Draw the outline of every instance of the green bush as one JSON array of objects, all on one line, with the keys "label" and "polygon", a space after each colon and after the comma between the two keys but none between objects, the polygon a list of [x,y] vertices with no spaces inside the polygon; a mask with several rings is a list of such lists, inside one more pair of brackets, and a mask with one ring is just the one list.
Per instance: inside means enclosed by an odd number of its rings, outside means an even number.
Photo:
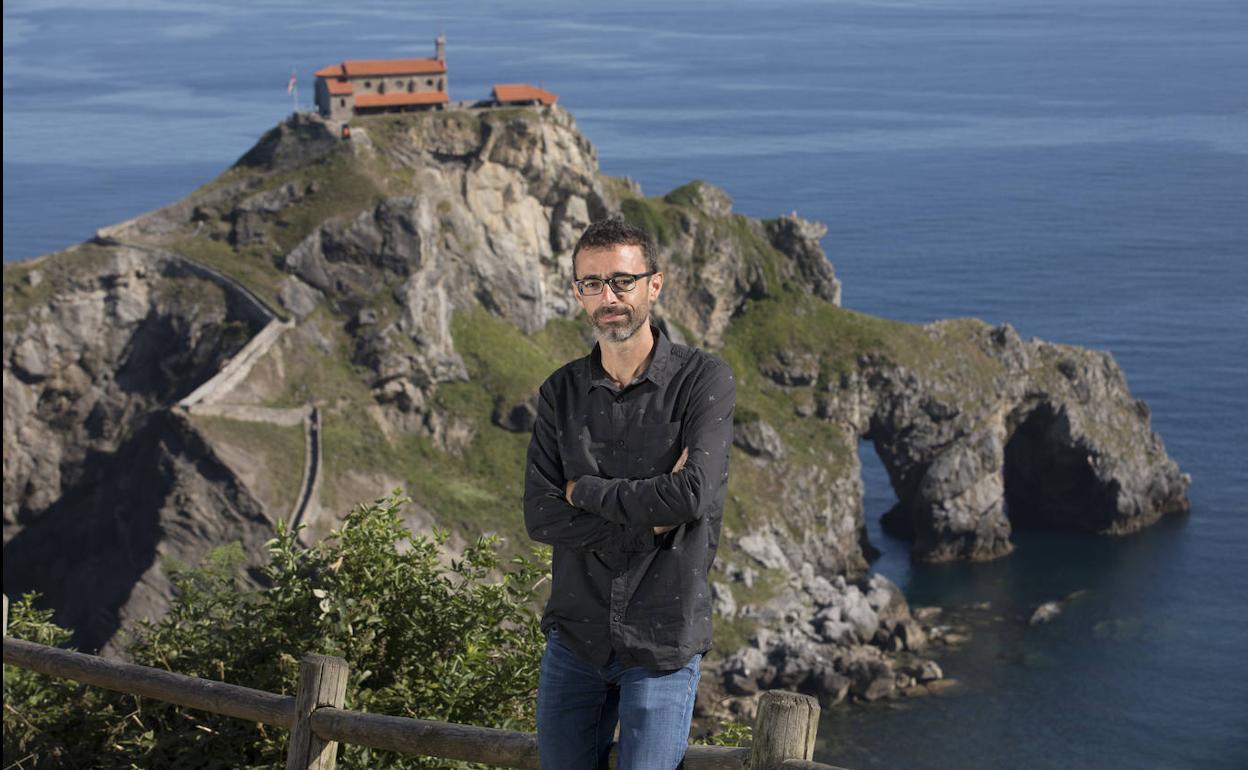
[{"label": "green bush", "polygon": [[[414,535],[403,526],[398,513],[405,501],[397,496],[356,508],[338,531],[309,549],[298,545],[295,532],[281,531],[272,542],[260,590],[247,587],[241,568],[243,556],[238,545],[217,550],[204,567],[174,570],[175,602],[161,622],[140,624],[127,651],[136,663],[278,693],[293,694],[297,685],[298,658],[309,653],[340,655],[351,665],[346,707],[375,713],[532,731],[538,668],[544,641],[530,601],[535,583],[548,573],[545,555],[500,562],[492,539],[482,538],[445,562],[446,534]],[[287,731],[125,695],[108,693],[6,666],[4,678],[4,763],[6,767],[126,768],[135,767],[230,768],[282,766]],[[454,767],[449,761],[408,757],[354,746],[340,747],[341,768]],[[46,644],[64,644],[68,638],[25,598],[14,606],[11,635]]]},{"label": "green bush", "polygon": [[[532,603],[535,587],[550,571],[546,549],[502,563],[493,538],[482,538],[449,558],[445,532],[428,537],[411,533],[399,517],[406,500],[397,494],[351,511],[341,528],[310,549],[299,546],[296,533],[279,528],[257,588],[245,577],[243,551],[237,543],[214,550],[205,564],[192,569],[168,563],[175,588],[174,604],[162,621],[137,625],[126,651],[134,663],[292,696],[297,688],[298,658],[309,653],[339,655],[351,665],[345,705],[352,710],[533,732],[537,681],[544,641]],[[81,685],[7,665],[4,672],[4,768],[268,768],[284,766],[288,731]],[[11,608],[10,636],[52,646],[65,646],[71,634],[51,623],[52,612],[34,608],[35,595],[26,595]],[[340,768],[458,768],[466,763],[406,756],[349,745],[338,748]],[[738,746],[749,738],[748,728],[730,724],[706,743]]]},{"label": "green bush", "polygon": [[737,748],[751,746],[753,739],[753,727],[742,723],[721,721],[719,731],[708,736],[696,743],[706,745]]}]

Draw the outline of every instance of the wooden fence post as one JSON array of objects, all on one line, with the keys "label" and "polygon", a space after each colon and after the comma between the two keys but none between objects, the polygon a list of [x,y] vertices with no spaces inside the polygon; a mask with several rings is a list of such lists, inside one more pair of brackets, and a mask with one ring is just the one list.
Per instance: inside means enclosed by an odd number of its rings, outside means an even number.
[{"label": "wooden fence post", "polygon": [[311,716],[316,709],[323,706],[342,708],[344,704],[349,668],[345,660],[338,657],[318,655],[306,655],[300,663],[299,683],[295,702],[295,721],[291,729],[286,766],[286,770],[334,770],[336,763],[337,742],[322,740],[312,731]]},{"label": "wooden fence post", "polygon": [[750,770],[772,770],[788,759],[811,760],[813,756],[820,708],[815,698],[795,693],[769,690],[761,695],[754,729],[751,756],[749,766]]}]

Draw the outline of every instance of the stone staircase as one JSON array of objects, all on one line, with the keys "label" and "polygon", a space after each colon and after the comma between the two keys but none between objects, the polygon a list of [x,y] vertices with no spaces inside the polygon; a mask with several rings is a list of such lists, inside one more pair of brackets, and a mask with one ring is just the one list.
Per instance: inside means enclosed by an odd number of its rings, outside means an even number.
[{"label": "stone staircase", "polygon": [[216,283],[238,300],[245,313],[255,320],[264,322],[264,326],[211,377],[178,402],[175,407],[190,415],[223,417],[231,419],[287,427],[303,424],[305,436],[305,459],[300,492],[285,521],[291,528],[311,522],[310,511],[315,507],[321,480],[321,421],[319,409],[312,405],[287,409],[229,403],[229,396],[248,376],[255,364],[266,356],[287,330],[294,328],[296,321],[284,317],[242,283],[212,267],[185,256],[139,243],[120,240],[111,234],[101,232],[96,239],[101,243],[135,249],[157,258],[174,262],[194,275]]}]

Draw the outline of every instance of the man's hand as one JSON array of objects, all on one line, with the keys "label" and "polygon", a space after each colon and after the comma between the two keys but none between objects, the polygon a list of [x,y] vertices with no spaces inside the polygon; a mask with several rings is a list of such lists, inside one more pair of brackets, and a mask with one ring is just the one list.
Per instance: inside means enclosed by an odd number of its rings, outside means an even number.
[{"label": "man's hand", "polygon": [[573,489],[575,485],[575,480],[568,480],[565,484],[565,498],[569,505],[573,505],[572,501],[572,497]]},{"label": "man's hand", "polygon": [[683,468],[687,460],[689,451],[687,447],[683,449],[681,454],[673,467],[671,472],[674,473],[680,472]]},{"label": "man's hand", "polygon": [[[688,448],[685,447],[672,469],[671,473],[677,473],[682,470],[688,457]],[[654,527],[653,532],[657,535],[664,534],[676,528],[676,525]],[[568,494],[570,500],[570,486]]]}]

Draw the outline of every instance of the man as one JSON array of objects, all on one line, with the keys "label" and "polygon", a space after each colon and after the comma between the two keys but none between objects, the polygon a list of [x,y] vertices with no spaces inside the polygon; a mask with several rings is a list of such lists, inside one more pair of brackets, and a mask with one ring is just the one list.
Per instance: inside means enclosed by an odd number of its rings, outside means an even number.
[{"label": "man", "polygon": [[735,386],[729,366],[715,356],[672,342],[649,322],[649,311],[664,286],[654,243],[648,233],[615,218],[591,224],[573,251],[573,294],[592,324],[598,343],[590,354],[559,369],[540,388],[536,421],[528,453],[524,504],[526,528],[533,539],[553,546],[552,589],[542,624],[548,640],[541,666],[537,713],[539,745],[543,770],[605,769],[618,721],[620,770],[669,770],[678,766],[685,752],[702,655],[711,645],[711,596],[707,580],[718,544],[732,438]]}]

